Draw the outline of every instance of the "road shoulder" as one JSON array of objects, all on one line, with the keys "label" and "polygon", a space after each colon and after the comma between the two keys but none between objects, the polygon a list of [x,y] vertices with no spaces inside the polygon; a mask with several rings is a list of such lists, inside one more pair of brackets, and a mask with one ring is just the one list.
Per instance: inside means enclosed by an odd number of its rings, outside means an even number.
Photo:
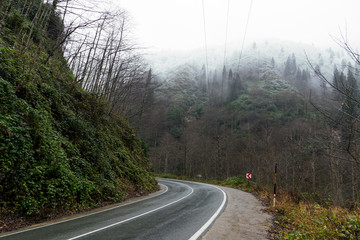
[{"label": "road shoulder", "polygon": [[272,216],[264,211],[265,208],[261,202],[252,194],[236,189],[225,187],[218,187],[227,193],[228,200],[227,205],[224,211],[217,219],[206,234],[201,238],[204,240],[212,240],[225,239],[229,240],[250,239],[268,239],[268,234],[267,230],[271,225]]}]

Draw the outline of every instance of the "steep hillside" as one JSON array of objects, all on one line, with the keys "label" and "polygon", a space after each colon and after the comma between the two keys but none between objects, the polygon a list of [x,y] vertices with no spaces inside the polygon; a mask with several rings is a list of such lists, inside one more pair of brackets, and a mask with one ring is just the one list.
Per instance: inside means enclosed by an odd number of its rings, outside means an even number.
[{"label": "steep hillside", "polygon": [[[205,56],[199,52],[183,53],[178,55],[164,54],[154,58],[154,73],[159,72],[159,86],[154,92],[154,101],[143,122],[142,135],[150,145],[150,154],[156,172],[212,179],[222,179],[236,175],[253,174],[253,181],[265,185],[272,185],[274,165],[278,164],[279,187],[302,193],[317,193],[310,196],[322,200],[330,198],[333,203],[344,205],[359,199],[360,193],[356,190],[360,182],[355,172],[359,170],[358,147],[357,141],[359,76],[359,63],[357,58],[351,59],[343,49],[335,50],[330,48],[322,50],[313,46],[285,42],[275,43],[265,41],[264,43],[254,43],[244,50],[241,60],[238,51],[229,52],[224,65],[222,49],[208,50],[208,64],[202,65]],[[188,63],[186,70],[188,74],[179,74],[184,65],[175,66],[180,60]],[[351,54],[351,48],[344,43],[344,47]]]},{"label": "steep hillside", "polygon": [[18,36],[21,24],[34,24],[15,10],[10,14],[0,32],[0,179],[0,231],[14,228],[14,224],[28,219],[37,220],[78,211],[100,205],[106,202],[117,202],[136,194],[143,194],[157,189],[156,182],[149,172],[151,167],[146,148],[135,132],[123,118],[110,114],[108,105],[96,95],[85,92],[75,80],[61,53],[49,55],[54,42],[46,32],[39,31],[35,37],[30,38],[28,46],[24,46]]},{"label": "steep hillside", "polygon": [[323,191],[327,176],[326,174],[316,175],[317,185],[311,184],[314,174],[327,163],[326,152],[319,150],[324,142],[319,140],[327,137],[326,126],[322,121],[321,116],[308,101],[307,96],[303,94],[305,87],[301,84],[294,84],[293,75],[286,77],[282,76],[282,72],[266,60],[260,60],[255,64],[237,69],[237,64],[227,66],[222,69],[212,69],[206,72],[204,66],[200,68],[193,64],[184,65],[171,69],[167,73],[163,73],[158,87],[154,92],[154,99],[143,120],[141,134],[150,145],[150,154],[155,171],[162,173],[169,173],[191,177],[199,176],[209,179],[223,179],[230,176],[243,175],[248,172],[252,173],[256,182],[262,184],[272,184],[273,167],[276,162],[282,166],[279,170],[283,188],[295,188],[301,191],[309,191],[317,188],[321,194],[327,195],[330,191]]}]

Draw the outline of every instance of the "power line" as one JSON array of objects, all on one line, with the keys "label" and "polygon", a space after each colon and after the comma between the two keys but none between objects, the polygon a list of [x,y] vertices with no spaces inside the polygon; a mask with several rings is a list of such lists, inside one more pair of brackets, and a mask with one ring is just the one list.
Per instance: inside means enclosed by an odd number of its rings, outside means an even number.
[{"label": "power line", "polygon": [[[203,19],[204,34],[205,48],[206,65],[205,74],[206,72],[207,85],[209,85],[208,80],[208,58],[207,41],[206,27],[205,14],[205,7],[204,0],[202,0]],[[208,88],[210,87],[208,86],[207,86]]]},{"label": "power line", "polygon": [[228,0],[227,12],[226,25],[225,39],[224,50],[224,67],[226,64],[226,54],[227,46],[228,30],[229,14],[230,0]]},{"label": "power line", "polygon": [[242,56],[244,44],[247,32],[249,20],[252,8],[252,6],[253,0],[251,0],[250,6],[249,10],[246,24],[245,31],[242,44],[241,50],[240,54],[239,59],[237,70],[238,72],[239,70],[240,64]]}]

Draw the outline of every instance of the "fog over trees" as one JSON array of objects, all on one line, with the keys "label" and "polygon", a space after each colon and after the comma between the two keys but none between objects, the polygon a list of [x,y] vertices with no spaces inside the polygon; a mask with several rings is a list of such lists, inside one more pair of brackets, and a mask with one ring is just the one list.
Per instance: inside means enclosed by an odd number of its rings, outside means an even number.
[{"label": "fog over trees", "polygon": [[[360,110],[359,79],[360,65],[358,53],[345,38],[340,38],[338,49],[327,48],[323,49],[314,46],[289,42],[264,41],[251,43],[245,48],[240,61],[240,45],[229,45],[227,58],[223,61],[223,48],[209,48],[208,64],[205,62],[203,50],[178,53],[164,52],[145,57],[144,50],[133,41],[129,17],[125,11],[103,11],[95,8],[96,2],[88,0],[66,0],[45,2],[40,0],[9,0],[0,2],[0,32],[6,24],[15,24],[19,29],[19,41],[24,50],[29,47],[30,39],[40,45],[45,44],[40,37],[46,30],[52,39],[49,54],[56,57],[56,53],[64,53],[76,83],[81,85],[84,90],[98,96],[98,101],[105,101],[111,104],[107,114],[119,114],[128,119],[139,133],[148,149],[155,173],[166,173],[211,179],[221,179],[251,172],[258,184],[272,185],[273,165],[278,162],[278,187],[329,198],[336,204],[353,204],[360,201],[360,172],[359,118]],[[42,28],[36,29],[22,24],[19,13],[27,15]],[[35,57],[55,65],[54,58],[43,58],[40,54]],[[17,8],[14,13],[9,8]]]},{"label": "fog over trees", "polygon": [[[156,172],[169,173],[191,177],[216,178],[220,179],[249,172],[253,173],[254,181],[271,186],[274,164],[278,163],[279,187],[311,194],[317,194],[322,198],[330,197],[337,205],[359,201],[358,185],[360,180],[357,173],[359,169],[358,160],[357,128],[358,74],[357,60],[342,49],[319,49],[313,46],[306,46],[288,42],[266,42],[251,44],[244,52],[241,66],[238,67],[238,51],[231,52],[225,66],[221,60],[221,51],[210,53],[208,71],[200,54],[192,53],[175,56],[164,54],[152,59],[154,73],[157,77],[158,85],[154,91],[154,96],[141,125],[140,133],[149,145],[153,166]],[[342,46],[349,44],[341,42]]]}]

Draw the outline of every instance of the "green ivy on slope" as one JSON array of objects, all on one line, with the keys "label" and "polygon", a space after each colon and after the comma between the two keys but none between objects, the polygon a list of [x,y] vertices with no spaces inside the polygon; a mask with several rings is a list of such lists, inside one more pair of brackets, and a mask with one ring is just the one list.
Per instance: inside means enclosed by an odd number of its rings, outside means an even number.
[{"label": "green ivy on slope", "polygon": [[34,51],[21,52],[10,48],[0,47],[0,215],[16,214],[20,216],[34,216],[38,218],[46,217],[53,214],[71,212],[95,206],[106,201],[121,201],[131,193],[153,191],[156,187],[155,181],[149,172],[151,166],[146,152],[143,145],[127,122],[119,117],[107,115],[106,104],[100,101],[97,96],[87,93],[77,86],[70,72],[63,61],[58,60],[56,66],[41,63],[41,55],[38,61],[32,55]]}]

